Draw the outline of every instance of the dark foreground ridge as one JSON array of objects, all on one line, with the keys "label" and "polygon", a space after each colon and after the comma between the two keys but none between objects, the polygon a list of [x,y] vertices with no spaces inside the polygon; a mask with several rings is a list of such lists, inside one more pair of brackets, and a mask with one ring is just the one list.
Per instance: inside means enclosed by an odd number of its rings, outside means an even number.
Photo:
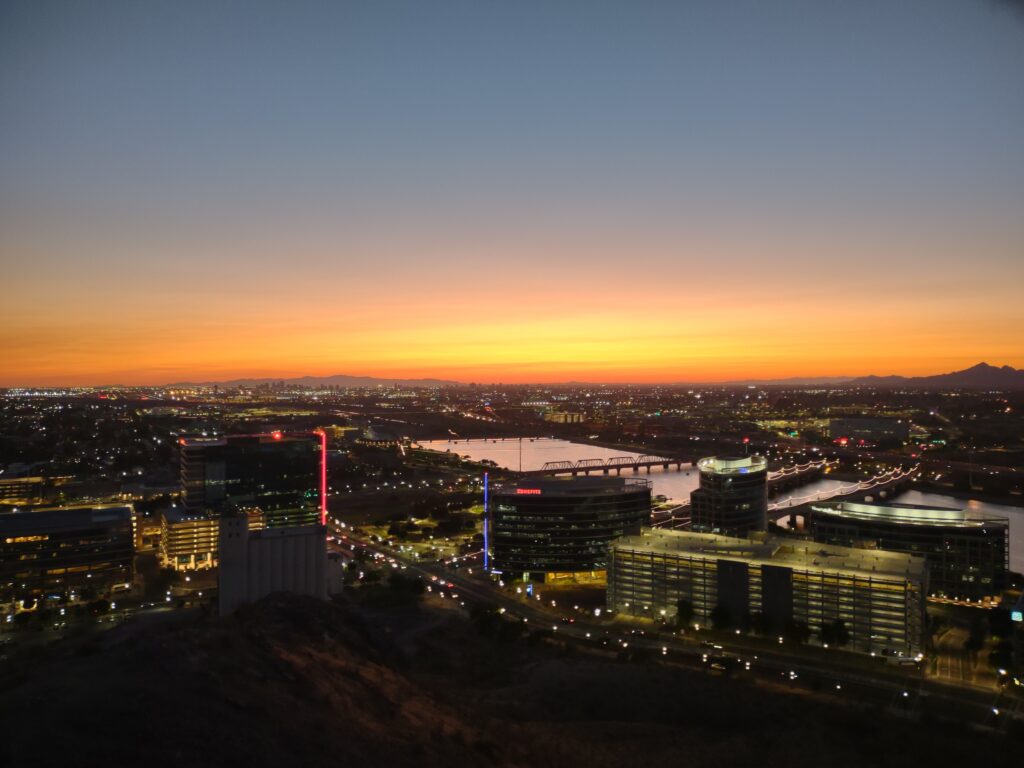
[{"label": "dark foreground ridge", "polygon": [[344,602],[331,605],[281,594],[223,620],[194,613],[171,614],[152,626],[126,625],[78,644],[68,641],[42,651],[31,675],[9,664],[0,671],[0,766],[274,766],[551,766],[684,765],[887,766],[993,765],[1010,745],[1004,738],[892,719],[890,715],[827,704],[813,696],[774,691],[669,666],[588,656],[543,642],[484,633],[457,613],[413,605],[368,609]]}]

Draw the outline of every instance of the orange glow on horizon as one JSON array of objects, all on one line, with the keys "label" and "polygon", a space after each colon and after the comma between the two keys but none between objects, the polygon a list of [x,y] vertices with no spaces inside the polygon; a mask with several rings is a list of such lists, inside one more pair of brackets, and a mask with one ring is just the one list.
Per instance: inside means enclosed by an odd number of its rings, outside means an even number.
[{"label": "orange glow on horizon", "polygon": [[1,352],[6,360],[0,386],[49,385],[150,384],[247,378],[343,375],[407,378],[438,378],[481,383],[544,383],[571,381],[654,383],[667,382],[709,382],[741,379],[880,374],[926,375],[964,368],[980,361],[1024,367],[1016,331],[980,316],[970,328],[933,317],[909,324],[921,311],[909,306],[898,315],[864,315],[854,324],[828,306],[802,304],[797,312],[772,311],[769,306],[701,307],[688,311],[654,299],[649,306],[601,313],[562,305],[517,317],[515,312],[494,312],[499,305],[514,307],[515,297],[491,295],[486,304],[460,305],[446,316],[429,307],[396,315],[392,306],[313,310],[292,304],[283,322],[275,301],[265,322],[258,311],[247,316],[207,317],[181,312],[126,326],[83,320],[77,328],[23,328],[17,339],[5,339]]},{"label": "orange glow on horizon", "polygon": [[445,255],[434,273],[427,266],[441,253],[423,250],[421,259],[394,269],[335,259],[326,247],[301,252],[265,273],[259,265],[225,267],[212,258],[201,280],[169,255],[123,273],[65,271],[52,280],[43,258],[24,258],[10,280],[0,334],[0,386],[137,385],[256,378],[336,375],[447,379],[469,383],[549,383],[571,381],[657,383],[878,374],[927,375],[960,369],[982,361],[1024,367],[1018,282],[997,262],[929,274],[878,255],[832,245],[828,262],[809,256],[820,243],[795,241],[775,245],[780,254],[707,240],[673,256],[673,248],[653,239],[641,247],[651,255],[631,269],[627,243],[551,245],[559,259],[523,261],[514,244],[488,250],[493,259],[483,263],[469,246]]}]

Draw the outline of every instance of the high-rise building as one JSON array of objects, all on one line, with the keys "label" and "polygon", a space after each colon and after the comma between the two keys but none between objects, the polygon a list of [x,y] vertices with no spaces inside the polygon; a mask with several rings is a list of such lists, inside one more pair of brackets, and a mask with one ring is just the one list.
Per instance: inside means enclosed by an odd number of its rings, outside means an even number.
[{"label": "high-rise building", "polygon": [[133,580],[134,542],[132,509],[130,505],[111,505],[41,509],[13,512],[0,512],[0,599],[91,592],[98,596],[116,589],[129,589]]},{"label": "high-rise building", "polygon": [[274,592],[286,592],[326,599],[328,592],[328,558],[325,526],[318,524],[270,528],[254,531],[250,529],[246,516],[229,514],[219,518],[219,548],[218,599],[220,615],[227,615],[242,605],[253,602]]},{"label": "high-rise building", "polygon": [[184,438],[180,440],[181,484],[185,506],[189,514],[219,516],[226,513],[242,512],[270,528],[323,522],[326,487],[326,436],[322,433],[284,433],[277,431],[268,434],[232,435],[219,438]]},{"label": "high-rise building", "polygon": [[882,505],[847,502],[817,502],[805,513],[806,525],[815,541],[846,546],[865,547],[922,555],[928,559],[930,567],[930,594],[944,598],[976,600],[1000,595],[1006,586],[1009,567],[1009,518],[978,514],[954,508],[892,504]]},{"label": "high-rise building", "polygon": [[490,519],[494,569],[531,579],[549,581],[562,579],[603,580],[609,542],[622,534],[639,532],[641,526],[649,523],[651,512],[651,483],[647,479],[615,477],[576,477],[572,478],[548,478],[495,488],[490,495]]},{"label": "high-rise building", "polygon": [[701,459],[698,463],[700,487],[691,493],[692,527],[694,531],[743,536],[752,531],[764,531],[767,526],[767,460],[760,455],[739,457],[712,457]]},{"label": "high-rise building", "polygon": [[609,555],[607,605],[612,611],[651,618],[674,617],[685,602],[697,623],[733,627],[749,626],[780,635],[798,626],[819,637],[830,629],[846,636],[850,650],[915,658],[923,649],[928,569],[925,558],[908,554],[833,546],[759,534],[753,539],[687,532],[646,529],[640,535],[623,537],[612,543]]}]

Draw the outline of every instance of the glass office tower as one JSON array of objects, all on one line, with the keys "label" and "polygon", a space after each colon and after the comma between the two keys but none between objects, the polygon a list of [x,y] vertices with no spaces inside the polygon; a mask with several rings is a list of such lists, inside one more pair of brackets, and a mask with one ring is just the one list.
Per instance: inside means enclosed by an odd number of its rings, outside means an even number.
[{"label": "glass office tower", "polygon": [[761,456],[742,457],[712,457],[701,459],[698,463],[700,487],[691,493],[692,527],[694,531],[743,536],[752,531],[764,531],[767,526],[767,460]]},{"label": "glass office tower", "polygon": [[649,524],[651,512],[651,483],[647,479],[614,477],[574,477],[545,479],[496,488],[491,492],[491,538],[494,570],[517,575],[522,574],[525,580],[553,581],[563,578],[590,576],[596,580],[603,579],[609,541],[628,533],[638,533],[642,525]]}]

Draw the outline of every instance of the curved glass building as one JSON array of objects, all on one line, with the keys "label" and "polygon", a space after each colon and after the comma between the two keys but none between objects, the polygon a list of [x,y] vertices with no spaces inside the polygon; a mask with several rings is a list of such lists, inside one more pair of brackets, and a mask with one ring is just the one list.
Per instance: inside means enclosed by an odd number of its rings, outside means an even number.
[{"label": "curved glass building", "polygon": [[862,547],[924,555],[930,567],[929,594],[937,597],[977,600],[984,597],[999,595],[1006,586],[1008,569],[1009,521],[1006,517],[982,516],[956,508],[892,504],[882,505],[847,502],[820,502],[811,504],[806,516],[808,528],[814,541],[830,544]]},{"label": "curved glass building", "polygon": [[707,457],[698,462],[700,487],[691,493],[692,529],[696,531],[742,536],[751,531],[764,531],[767,526],[767,460],[760,455],[740,457]]},{"label": "curved glass building", "polygon": [[490,507],[491,541],[494,569],[514,575],[523,574],[524,580],[550,581],[573,578],[602,579],[606,568],[608,544],[621,535],[639,533],[641,526],[649,524],[651,512],[651,483],[647,479],[615,477],[575,477],[571,478],[550,478],[498,487],[491,491]]}]

